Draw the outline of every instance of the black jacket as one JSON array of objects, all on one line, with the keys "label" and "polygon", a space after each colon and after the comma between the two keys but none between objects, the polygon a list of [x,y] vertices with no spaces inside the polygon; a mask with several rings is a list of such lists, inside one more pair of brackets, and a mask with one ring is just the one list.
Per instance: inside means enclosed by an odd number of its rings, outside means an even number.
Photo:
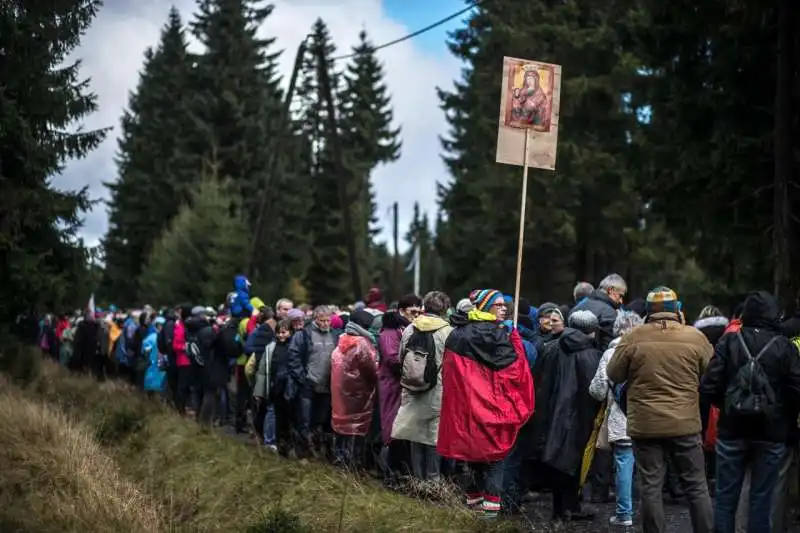
[{"label": "black jacket", "polygon": [[778,323],[779,309],[776,300],[768,293],[761,291],[748,297],[743,313],[741,334],[752,356],[756,356],[773,337],[778,338],[759,359],[776,397],[776,410],[771,416],[752,418],[726,412],[725,401],[728,387],[734,381],[739,370],[749,360],[735,333],[726,334],[717,343],[714,355],[701,382],[701,397],[720,408],[718,438],[791,443],[796,440],[796,423],[800,398],[800,358],[795,347],[783,334]]},{"label": "black jacket", "polygon": [[781,324],[781,326],[786,336],[790,339],[792,339],[796,337],[800,337],[800,309],[798,309],[793,316],[788,319]]}]

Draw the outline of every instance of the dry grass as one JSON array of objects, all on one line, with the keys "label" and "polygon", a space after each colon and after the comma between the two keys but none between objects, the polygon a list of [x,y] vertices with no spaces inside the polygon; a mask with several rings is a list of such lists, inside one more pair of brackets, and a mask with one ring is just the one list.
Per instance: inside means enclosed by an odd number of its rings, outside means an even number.
[{"label": "dry grass", "polygon": [[54,409],[26,398],[12,387],[6,386],[0,396],[0,503],[0,530],[35,532],[158,532],[166,530],[159,507],[137,486],[124,478],[114,460],[102,449],[87,427],[73,422]]},{"label": "dry grass", "polygon": [[[121,384],[111,382],[99,385],[89,378],[71,375],[54,364],[46,363],[24,381],[27,396],[58,407],[66,415],[59,415],[62,425],[67,420],[80,420],[94,435],[93,450],[98,451],[104,465],[115,465],[103,452],[113,458],[123,475],[161,503],[161,517],[173,532],[277,533],[322,532],[435,532],[509,532],[518,530],[518,525],[510,522],[487,523],[476,519],[467,509],[453,504],[450,492],[446,498],[439,488],[421,490],[434,500],[451,502],[447,505],[429,503],[387,491],[368,481],[322,464],[306,464],[278,457],[180,418],[168,410]],[[156,507],[144,506],[138,523],[149,524],[134,530],[145,532],[158,527],[158,522],[143,522]],[[36,449],[31,452],[31,462],[44,453]],[[296,517],[300,525],[287,525]],[[93,443],[84,429],[82,437]],[[30,416],[27,410],[19,419]],[[142,505],[148,500],[140,495]],[[83,531],[105,531],[89,528]],[[6,474],[0,469],[0,479]]]}]

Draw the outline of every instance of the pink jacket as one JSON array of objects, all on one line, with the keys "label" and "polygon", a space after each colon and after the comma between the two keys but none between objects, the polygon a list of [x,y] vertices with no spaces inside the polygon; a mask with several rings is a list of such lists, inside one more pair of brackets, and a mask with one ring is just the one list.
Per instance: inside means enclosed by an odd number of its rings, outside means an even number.
[{"label": "pink jacket", "polygon": [[173,349],[176,355],[176,365],[179,367],[187,367],[192,365],[186,353],[186,337],[185,326],[182,320],[178,320],[175,324],[173,343]]}]

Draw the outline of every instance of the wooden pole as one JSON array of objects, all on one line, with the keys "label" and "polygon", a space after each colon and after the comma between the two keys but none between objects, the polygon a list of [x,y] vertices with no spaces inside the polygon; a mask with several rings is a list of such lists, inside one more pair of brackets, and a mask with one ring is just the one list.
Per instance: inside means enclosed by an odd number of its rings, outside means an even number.
[{"label": "wooden pole", "polygon": [[[523,164],[523,178],[521,198],[520,223],[519,225],[518,246],[514,302],[514,309],[518,308],[518,303],[520,298],[522,265],[526,211],[527,197],[528,173],[528,163],[529,143],[530,129],[525,129],[524,151]],[[513,321],[514,327],[517,328],[518,314],[515,310]]]},{"label": "wooden pole", "polygon": [[391,297],[392,301],[400,299],[400,276],[401,278],[400,267],[399,240],[399,206],[398,202],[393,202],[393,243],[394,247],[393,268]]},{"label": "wooden pole", "polygon": [[[268,161],[263,183],[259,192],[259,206],[253,235],[250,246],[247,272],[250,277],[255,276],[256,259],[258,255],[258,249],[265,224],[268,200],[272,197],[270,183],[273,176],[277,171],[278,154],[281,153],[282,145],[278,144],[268,151]],[[277,123],[275,139],[277,143],[282,143],[281,136],[281,130],[287,124],[298,77],[306,52],[306,39],[304,39],[299,46],[284,102]]]},{"label": "wooden pole", "polygon": [[339,182],[338,190],[340,203],[342,211],[342,220],[349,265],[353,301],[359,301],[362,297],[362,291],[351,210],[352,207],[349,203],[350,195],[348,194],[349,174],[344,164],[342,148],[335,111],[329,61],[323,46],[316,46],[315,54],[318,60],[318,75],[320,87],[320,100],[325,106],[327,118],[328,134],[326,141],[331,142],[334,156],[334,161]]}]

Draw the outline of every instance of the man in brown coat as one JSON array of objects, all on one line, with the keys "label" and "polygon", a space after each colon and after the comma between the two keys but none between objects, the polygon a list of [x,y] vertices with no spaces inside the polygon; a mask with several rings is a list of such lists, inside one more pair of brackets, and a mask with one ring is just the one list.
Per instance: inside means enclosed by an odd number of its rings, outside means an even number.
[{"label": "man in brown coat", "polygon": [[634,443],[641,484],[643,533],[662,533],[665,529],[662,493],[667,457],[671,456],[689,502],[694,533],[711,533],[713,528],[712,506],[706,482],[703,450],[701,443],[701,424],[699,404],[699,382],[713,354],[713,348],[703,334],[695,328],[683,325],[680,316],[680,303],[675,292],[666,287],[659,287],[648,293],[646,323],[623,337],[607,367],[608,379],[615,383],[627,383],[627,430]]}]

